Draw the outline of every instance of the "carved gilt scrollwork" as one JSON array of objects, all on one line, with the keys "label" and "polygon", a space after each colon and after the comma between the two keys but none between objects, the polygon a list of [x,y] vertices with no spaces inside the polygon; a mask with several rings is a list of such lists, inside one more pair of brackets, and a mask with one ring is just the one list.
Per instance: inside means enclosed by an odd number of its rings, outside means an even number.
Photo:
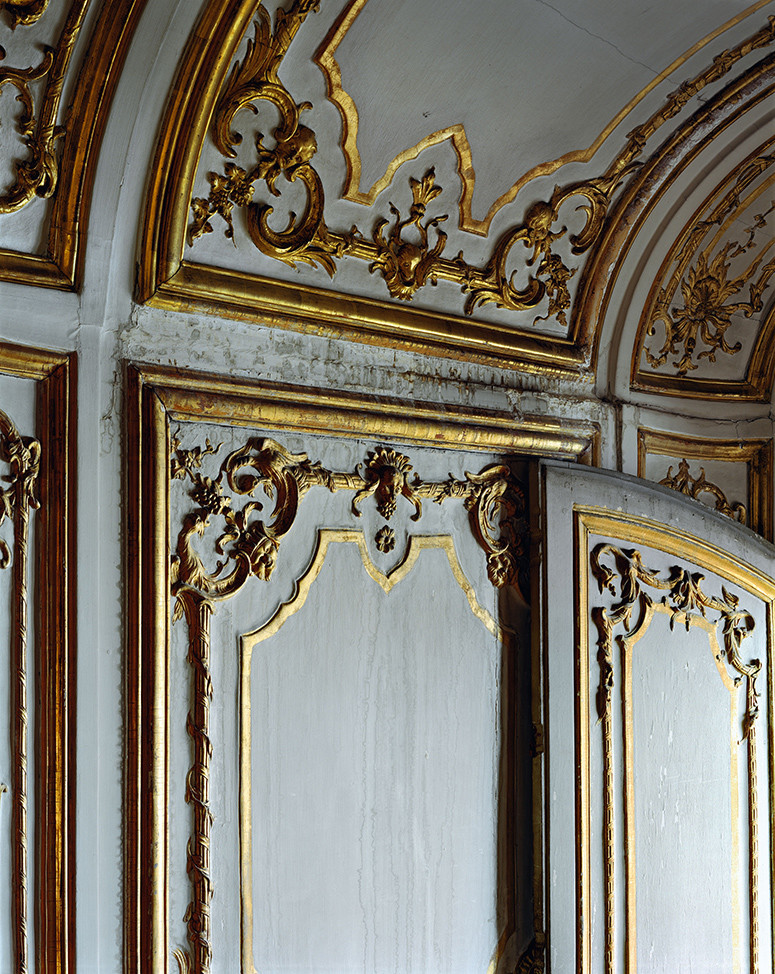
[{"label": "carved gilt scrollwork", "polygon": [[[641,165],[638,159],[651,136],[705,86],[722,77],[741,58],[775,39],[775,18],[753,36],[717,57],[711,66],[680,86],[647,121],[628,134],[628,141],[604,173],[590,179],[556,187],[550,198],[532,203],[521,222],[501,235],[483,266],[474,266],[460,253],[453,258],[443,256],[447,236],[438,226],[447,216],[425,213],[440,191],[432,168],[409,180],[412,198],[408,217],[402,218],[399,206],[389,203],[394,222],[385,235],[388,218],[378,217],[369,238],[356,225],[346,231],[335,231],[326,224],[324,188],[312,163],[318,148],[314,131],[300,122],[301,114],[312,107],[308,101],[298,102],[279,79],[278,70],[293,38],[310,13],[319,9],[319,0],[296,0],[286,9],[278,9],[273,27],[264,7],[258,7],[254,36],[243,59],[235,64],[216,105],[211,130],[213,142],[225,160],[234,159],[242,136],[232,128],[238,113],[245,108],[259,115],[258,102],[269,101],[281,115],[272,133],[273,147],[268,148],[261,133],[255,139],[255,162],[246,168],[227,161],[223,172],[209,172],[210,194],[191,199],[192,218],[187,235],[189,245],[213,229],[212,216],[224,220],[226,237],[234,238],[233,209],[243,209],[248,236],[263,254],[293,266],[299,262],[322,266],[333,277],[339,260],[347,256],[368,262],[370,271],[380,273],[391,296],[409,301],[421,287],[444,280],[457,284],[466,295],[463,311],[470,316],[479,305],[491,304],[515,311],[533,311],[545,301],[545,312],[533,318],[533,323],[552,319],[567,327],[572,298],[569,283],[579,268],[569,266],[557,245],[564,241],[574,256],[585,254],[600,237],[612,199],[621,183]],[[287,228],[277,231],[270,226],[271,204],[254,200],[259,182],[274,197],[280,196],[279,177],[305,185],[306,201],[302,216],[291,213]],[[582,228],[573,234],[561,223],[564,206],[574,200],[585,218]],[[526,274],[522,287],[516,280]],[[431,246],[430,231],[436,232]]]},{"label": "carved gilt scrollwork", "polygon": [[673,466],[669,466],[666,476],[659,481],[660,485],[668,487],[696,499],[703,493],[710,493],[715,499],[715,510],[745,525],[747,516],[745,506],[739,502],[730,502],[720,487],[706,480],[704,468],[700,468],[699,476],[695,478],[690,474],[688,461],[684,458],[679,463],[679,468],[677,473],[673,476]]},{"label": "carved gilt scrollwork", "polygon": [[[454,498],[461,499],[468,513],[473,534],[487,556],[488,576],[496,587],[525,585],[526,565],[525,495],[506,465],[496,465],[460,480],[451,477],[444,482],[423,482],[416,476],[409,480],[412,465],[408,458],[390,447],[377,447],[354,472],[334,472],[302,454],[294,454],[273,439],[250,437],[244,445],[227,455],[212,478],[203,472],[203,461],[221,450],[207,439],[205,446],[185,451],[173,438],[170,471],[172,480],[186,480],[193,507],[185,514],[171,565],[171,591],[174,601],[173,621],[186,616],[189,636],[188,661],[192,669],[192,702],[186,725],[193,744],[193,760],[187,777],[186,802],[192,807],[193,825],[186,856],[192,896],[185,918],[189,948],[173,952],[182,974],[207,974],[211,965],[210,906],[213,890],[210,868],[211,812],[209,802],[209,782],[212,745],[209,735],[210,704],[213,688],[210,667],[210,618],[217,602],[235,595],[251,576],[267,581],[274,571],[282,539],[293,526],[301,500],[313,488],[352,491],[351,514],[360,518],[362,505],[372,497],[381,518],[391,520],[401,497],[414,508],[411,520],[420,520],[424,498],[440,504]],[[377,532],[375,544],[383,554],[395,548],[395,532],[386,524]],[[212,535],[213,564],[209,568],[196,546]],[[267,513],[257,495],[267,498],[271,510]]]},{"label": "carved gilt scrollwork", "polygon": [[759,713],[756,680],[762,668],[758,658],[745,662],[741,654],[742,641],[754,631],[754,617],[740,606],[738,598],[722,585],[720,597],[709,595],[702,588],[703,575],[674,565],[666,575],[645,568],[639,550],[619,548],[609,543],[600,543],[590,554],[590,567],[601,593],[607,590],[617,601],[608,608],[601,606],[593,608],[592,617],[598,633],[598,661],[600,672],[596,703],[603,734],[604,821],[605,943],[605,972],[611,974],[614,969],[615,929],[614,810],[615,806],[613,736],[614,642],[633,638],[648,625],[656,602],[648,590],[664,592],[658,604],[669,616],[670,629],[680,622],[688,631],[694,619],[706,619],[709,613],[717,613],[717,625],[721,627],[720,655],[731,668],[736,683],[745,681],[745,710],[742,721],[740,744],[747,742],[748,761],[749,846],[751,941],[751,971],[758,972],[758,882],[756,723]]},{"label": "carved gilt scrollwork", "polygon": [[[653,349],[644,344],[643,351],[647,363],[655,370],[667,365],[680,378],[697,369],[700,361],[716,362],[718,351],[733,357],[743,349],[742,341],[730,342],[726,336],[736,317],[751,318],[763,309],[763,294],[775,272],[775,255],[767,257],[774,243],[770,217],[775,210],[775,199],[750,216],[757,196],[767,190],[771,177],[751,193],[749,188],[770,170],[775,162],[774,155],[760,155],[748,163],[737,176],[733,185],[709,212],[704,212],[684,234],[672,258],[673,270],[667,281],[659,287],[650,302],[645,330],[646,336],[653,336],[663,327],[664,338],[660,347]],[[730,231],[744,219],[746,225],[730,239]],[[679,288],[682,300],[677,300]],[[742,290],[747,287],[747,299]]]},{"label": "carved gilt scrollwork", "polygon": [[19,25],[30,25],[36,22],[46,10],[49,0],[1,0],[0,5],[0,10],[5,11],[9,18],[12,30]]},{"label": "carved gilt scrollwork", "polygon": [[[0,196],[0,214],[18,211],[36,197],[49,199],[56,190],[59,172],[59,144],[65,132],[65,128],[57,123],[65,74],[90,0],[74,0],[55,48],[45,47],[40,65],[27,68],[0,67],[0,97],[7,86],[16,89],[16,99],[22,106],[17,122],[17,131],[23,138],[28,157],[14,162],[15,178],[13,185]],[[49,0],[6,0],[1,6],[5,7],[12,19],[12,26],[33,24],[41,17]],[[32,85],[46,78],[44,93],[37,108]],[[0,61],[6,58],[6,51],[0,46]]]},{"label": "carved gilt scrollwork", "polygon": [[10,671],[11,699],[10,724],[13,768],[11,789],[12,817],[12,854],[13,886],[12,901],[14,974],[27,974],[29,959],[28,934],[28,903],[27,862],[28,858],[27,811],[28,695],[27,691],[28,589],[28,550],[30,511],[40,506],[35,494],[40,464],[40,445],[37,440],[21,436],[14,424],[6,414],[0,411],[0,461],[9,466],[9,473],[4,478],[8,486],[0,487],[0,526],[7,519],[13,523],[13,545],[0,538],[0,568],[8,568],[13,560]]}]

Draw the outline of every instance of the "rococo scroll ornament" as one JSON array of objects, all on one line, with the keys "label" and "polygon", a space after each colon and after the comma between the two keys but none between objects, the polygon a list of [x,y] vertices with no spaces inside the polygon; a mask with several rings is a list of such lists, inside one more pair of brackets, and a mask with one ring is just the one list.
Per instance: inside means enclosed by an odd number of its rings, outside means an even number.
[{"label": "rococo scroll ornament", "polygon": [[0,410],[0,462],[11,467],[4,479],[8,485],[0,487],[0,526],[7,519],[13,523],[13,547],[0,537],[0,568],[8,568],[13,559],[11,614],[11,647],[10,658],[12,774],[11,794],[12,838],[12,901],[14,974],[27,974],[29,959],[27,923],[28,917],[27,759],[28,739],[28,705],[27,678],[28,548],[30,511],[40,506],[35,494],[40,464],[40,445],[37,440],[22,437],[8,416]]},{"label": "rococo scroll ornament", "polygon": [[703,575],[674,565],[665,576],[645,567],[639,550],[619,548],[609,543],[600,543],[590,553],[590,567],[601,593],[607,590],[616,600],[609,608],[599,606],[593,609],[592,616],[598,635],[598,661],[600,672],[597,694],[597,714],[603,733],[604,825],[605,856],[604,871],[605,893],[605,974],[613,974],[615,942],[614,918],[615,906],[614,835],[614,733],[613,729],[614,645],[624,638],[633,639],[650,624],[656,601],[648,590],[665,593],[657,603],[669,616],[671,630],[677,622],[688,630],[694,621],[707,618],[708,613],[717,613],[717,626],[721,626],[720,655],[730,667],[735,683],[745,681],[745,709],[740,730],[740,744],[748,743],[749,882],[751,903],[751,971],[758,971],[758,868],[756,723],[759,713],[756,681],[762,667],[758,658],[745,662],[741,654],[742,642],[754,631],[755,621],[751,614],[740,607],[738,598],[722,585],[720,597],[707,594],[702,588]]},{"label": "rococo scroll ornament", "polygon": [[[213,477],[203,473],[203,463],[221,450],[207,439],[205,446],[184,451],[177,437],[172,440],[171,478],[188,482],[188,494],[194,505],[184,517],[171,564],[171,591],[174,601],[173,622],[185,616],[188,624],[189,644],[188,659],[193,675],[192,703],[186,725],[193,744],[193,760],[186,779],[186,802],[192,806],[193,824],[187,852],[192,895],[186,914],[188,948],[173,951],[182,974],[208,974],[212,957],[210,907],[213,889],[210,871],[210,840],[213,820],[208,796],[212,745],[209,735],[210,707],[213,691],[210,667],[210,618],[217,602],[236,594],[251,576],[266,581],[273,573],[283,538],[293,527],[301,500],[312,488],[352,491],[351,514],[360,518],[362,505],[373,497],[378,513],[386,522],[392,519],[402,499],[413,507],[412,521],[421,519],[423,499],[439,504],[458,497],[468,512],[472,532],[486,554],[489,580],[498,587],[525,585],[527,524],[524,493],[507,466],[498,464],[463,479],[424,483],[416,476],[409,480],[413,465],[406,456],[389,447],[378,446],[354,472],[332,472],[302,453],[294,455],[274,439],[253,437],[225,458]],[[385,554],[395,547],[395,532],[386,524],[377,533],[374,544]],[[202,541],[212,534],[213,564],[209,568],[200,553]],[[259,493],[271,502],[271,512],[267,517]]]},{"label": "rococo scroll ornament", "polygon": [[[543,303],[544,313],[535,315],[532,323],[552,319],[567,327],[572,298],[569,283],[579,268],[569,266],[567,251],[577,257],[587,252],[600,238],[611,202],[620,184],[642,164],[637,160],[651,136],[708,84],[724,76],[742,56],[775,40],[775,18],[750,38],[716,58],[711,66],[680,86],[648,120],[629,133],[627,143],[602,175],[556,188],[549,199],[536,201],[528,208],[523,221],[501,234],[483,267],[469,263],[462,252],[453,257],[443,255],[447,237],[439,228],[446,215],[425,213],[440,191],[432,168],[409,180],[412,198],[408,217],[402,218],[399,206],[389,203],[394,222],[386,235],[387,217],[378,217],[369,238],[356,225],[345,231],[332,229],[325,221],[325,190],[313,163],[318,147],[315,132],[301,122],[302,113],[313,106],[307,101],[298,102],[278,77],[278,69],[296,33],[310,14],[319,9],[320,0],[294,0],[287,9],[277,9],[274,28],[264,7],[258,7],[254,35],[241,62],[236,62],[215,106],[211,129],[213,143],[226,161],[223,172],[209,172],[210,194],[193,198],[187,237],[189,245],[213,229],[212,218],[217,215],[225,222],[224,235],[234,239],[233,208],[243,211],[246,230],[253,244],[265,255],[293,266],[300,262],[323,267],[333,278],[339,261],[346,257],[367,261],[371,272],[380,273],[391,296],[409,302],[420,288],[444,280],[457,285],[466,296],[464,312],[470,316],[478,306],[488,304],[514,311],[536,311]],[[243,136],[233,129],[237,114],[244,108],[258,115],[260,101],[270,102],[281,114],[269,147],[260,132],[256,137],[254,160],[243,167],[232,162]],[[279,176],[303,185],[307,200],[301,216],[291,213],[286,229],[276,230],[269,223],[272,205],[255,200],[260,182],[271,198],[281,196]],[[583,215],[583,225],[573,234],[561,221],[570,201]],[[430,230],[436,234],[431,246]]]},{"label": "rococo scroll ornament", "polygon": [[[55,49],[45,47],[40,64],[26,68],[0,67],[0,97],[5,88],[14,88],[21,108],[16,125],[27,152],[28,157],[14,162],[15,178],[10,188],[0,195],[0,214],[18,211],[36,197],[49,198],[55,193],[59,174],[59,145],[66,129],[57,123],[65,74],[90,0],[73,0]],[[5,0],[0,6],[6,8],[12,19],[12,26],[33,24],[41,17],[49,0]],[[37,108],[32,85],[46,78],[43,95]],[[6,57],[6,51],[0,46],[0,61]]]},{"label": "rococo scroll ornament", "polygon": [[[697,369],[699,361],[715,362],[718,351],[733,357],[743,349],[740,340],[731,343],[726,336],[736,317],[751,318],[763,310],[763,294],[775,272],[775,257],[772,253],[773,241],[772,215],[775,210],[775,200],[760,212],[755,213],[741,232],[715,251],[719,233],[732,225],[733,218],[743,220],[753,201],[743,193],[775,164],[775,155],[763,155],[749,162],[738,175],[733,186],[712,211],[699,219],[684,236],[683,241],[674,258],[675,268],[668,282],[660,288],[650,310],[646,332],[647,336],[654,336],[662,325],[665,339],[657,350],[644,346],[645,359],[653,369],[659,369],[675,356],[669,365],[680,378]],[[768,187],[768,180],[753,193],[754,197]],[[676,300],[679,283],[683,302]],[[747,299],[742,290],[747,287]]]},{"label": "rococo scroll ornament", "polygon": [[672,464],[668,469],[666,476],[659,481],[660,485],[669,487],[695,499],[704,493],[710,493],[715,499],[715,510],[745,525],[747,516],[745,506],[739,502],[730,503],[721,488],[706,480],[704,468],[700,468],[699,476],[695,478],[690,475],[688,462],[685,458],[680,461],[678,471],[674,476]]}]

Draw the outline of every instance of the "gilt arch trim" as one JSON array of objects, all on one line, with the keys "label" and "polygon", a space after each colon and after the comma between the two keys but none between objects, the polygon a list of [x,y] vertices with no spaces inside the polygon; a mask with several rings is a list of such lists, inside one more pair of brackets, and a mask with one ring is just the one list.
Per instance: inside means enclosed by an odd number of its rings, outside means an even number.
[{"label": "gilt arch trim", "polygon": [[82,279],[84,252],[91,198],[100,147],[113,97],[129,45],[146,0],[107,0],[99,14],[80,65],[76,66],[70,57],[80,29],[80,20],[72,37],[63,37],[59,42],[66,57],[63,64],[65,73],[46,95],[53,113],[50,123],[52,130],[57,117],[64,114],[66,106],[60,106],[62,86],[66,78],[78,72],[74,87],[73,100],[64,125],[63,144],[56,168],[58,174],[53,189],[48,232],[43,253],[27,253],[0,248],[0,280],[70,291],[79,291]]}]

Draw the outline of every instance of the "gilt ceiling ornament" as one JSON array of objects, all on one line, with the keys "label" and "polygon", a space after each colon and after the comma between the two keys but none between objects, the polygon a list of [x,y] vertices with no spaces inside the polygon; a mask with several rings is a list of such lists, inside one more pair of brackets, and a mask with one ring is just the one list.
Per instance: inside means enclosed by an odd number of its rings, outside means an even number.
[{"label": "gilt ceiling ornament", "polygon": [[704,362],[720,366],[720,356],[731,358],[746,350],[737,373],[746,368],[745,358],[751,358],[747,371],[755,381],[763,371],[769,337],[757,325],[745,326],[745,319],[754,319],[763,311],[766,293],[775,272],[775,154],[760,151],[717,189],[711,201],[697,211],[666,257],[659,276],[651,290],[641,321],[638,344],[641,351],[641,364],[632,383],[638,388],[655,385],[657,375],[673,381],[677,391],[690,388],[686,383]]},{"label": "gilt ceiling ornament", "polygon": [[[316,133],[300,120],[313,105],[296,97],[282,82],[277,73],[291,42],[310,14],[320,9],[320,0],[295,0],[285,9],[277,10],[274,27],[264,7],[258,6],[253,36],[241,61],[235,63],[214,107],[209,134],[225,161],[222,171],[208,172],[209,194],[191,198],[187,237],[189,246],[214,229],[213,218],[218,217],[228,239],[241,232],[234,225],[234,209],[242,211],[244,229],[259,252],[293,267],[300,263],[322,267],[333,278],[342,259],[352,258],[367,262],[370,271],[382,276],[389,296],[410,302],[421,288],[444,280],[456,284],[466,296],[462,310],[469,316],[482,304],[532,314],[533,327],[549,321],[568,329],[573,301],[570,283],[580,268],[579,260],[599,239],[613,198],[619,186],[642,164],[637,160],[651,136],[706,85],[723,77],[740,58],[775,39],[775,17],[759,33],[714,59],[713,65],[680,86],[647,121],[630,132],[625,146],[601,175],[555,188],[550,197],[529,205],[523,220],[501,235],[484,264],[471,263],[462,252],[445,255],[446,235],[439,226],[448,216],[432,209],[440,190],[432,167],[409,178],[411,201],[389,203],[392,224],[387,216],[378,216],[371,228],[331,228],[326,221],[324,187],[313,162],[318,149]],[[233,162],[243,137],[233,127],[242,108],[261,116],[260,102],[270,102],[281,114],[268,142],[262,133],[257,134],[251,162],[242,166]],[[281,197],[284,182],[303,184],[307,200],[301,215],[291,214],[285,230],[271,227],[272,197]],[[708,303],[707,290],[695,290],[683,321],[694,321]],[[572,201],[585,218],[581,228],[572,233],[563,222],[564,207]],[[720,338],[715,347],[727,351]]]},{"label": "gilt ceiling ornament", "polygon": [[[185,915],[189,948],[176,947],[173,954],[181,974],[210,974],[212,957],[210,904],[214,890],[210,866],[210,843],[213,820],[209,792],[212,745],[209,734],[210,702],[214,694],[210,666],[210,618],[217,602],[231,597],[252,577],[267,581],[274,572],[282,541],[294,524],[300,503],[311,489],[352,490],[351,515],[361,517],[363,504],[373,499],[380,517],[390,521],[403,501],[413,509],[412,521],[421,519],[423,499],[439,504],[458,497],[468,512],[472,533],[486,554],[488,577],[495,587],[526,585],[527,531],[525,495],[506,465],[489,466],[478,474],[465,473],[465,479],[428,482],[410,476],[413,466],[406,456],[384,445],[374,449],[354,472],[334,472],[302,453],[294,454],[274,439],[253,437],[226,456],[211,476],[204,472],[222,447],[207,440],[204,447],[183,450],[177,436],[171,442],[170,479],[185,482],[192,505],[184,516],[171,560],[170,581],[174,602],[173,621],[186,617],[189,637],[188,661],[192,668],[193,698],[186,725],[195,751],[186,782],[186,801],[192,807],[193,825],[187,851],[187,870],[191,885],[191,900]],[[376,533],[375,544],[383,554],[395,547],[395,532],[386,524]],[[202,554],[202,538],[211,549],[207,557]],[[266,500],[272,508],[268,516],[263,507]]]}]

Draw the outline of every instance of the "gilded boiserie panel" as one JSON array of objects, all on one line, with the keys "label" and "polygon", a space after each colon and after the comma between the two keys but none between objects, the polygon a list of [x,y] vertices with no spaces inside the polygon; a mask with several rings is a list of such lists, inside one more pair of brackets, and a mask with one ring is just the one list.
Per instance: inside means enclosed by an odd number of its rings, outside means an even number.
[{"label": "gilded boiserie panel", "polygon": [[[53,44],[45,44],[35,64],[14,63],[14,46],[11,42],[0,70],[0,97],[15,97],[21,106],[15,124],[23,155],[8,159],[14,170],[13,182],[0,193],[0,233],[4,215],[18,212],[37,200],[49,201],[42,219],[46,242],[43,252],[23,252],[7,247],[0,250],[0,279],[70,290],[79,286],[84,238],[97,153],[108,111],[131,35],[146,0],[108,0],[98,14],[80,67],[73,58],[92,4],[87,0],[24,0],[7,0],[1,5],[18,37],[45,23],[63,8],[67,11]],[[74,75],[76,79],[70,106],[63,104],[63,89]]]},{"label": "gilded boiserie panel", "polygon": [[[74,519],[73,467],[74,463],[73,408],[75,371],[71,357],[0,343],[4,374],[31,380],[36,390],[36,430],[22,434],[9,415],[0,410],[0,462],[4,466],[4,485],[0,490],[0,521],[12,526],[0,541],[0,567],[11,573],[10,680],[11,781],[0,783],[0,790],[11,804],[11,924],[14,974],[25,974],[29,971],[64,972],[72,969],[74,945],[72,786],[70,771],[74,653],[72,606],[74,571],[67,572],[72,563]],[[35,545],[30,546],[32,515],[36,517]],[[34,755],[34,775],[29,775],[30,755]],[[29,862],[36,862],[34,877],[29,875]],[[30,600],[34,584],[38,597]]]},{"label": "gilded boiserie panel", "polygon": [[[772,774],[772,635],[775,618],[775,591],[771,579],[710,544],[648,520],[591,508],[575,509],[577,594],[577,680],[578,706],[576,715],[578,900],[577,905],[578,970],[586,974],[599,961],[607,974],[621,969],[633,974],[638,970],[638,889],[636,863],[636,835],[645,823],[636,816],[639,753],[634,718],[636,687],[633,674],[639,646],[657,617],[667,617],[671,643],[662,650],[672,656],[680,652],[681,635],[695,629],[705,634],[708,641],[707,668],[717,670],[726,704],[718,714],[718,727],[728,729],[730,821],[725,824],[730,854],[723,888],[730,905],[728,950],[735,971],[767,971],[772,960],[761,951],[760,922],[771,924],[772,904],[760,901],[760,872],[769,874],[764,888],[771,887],[773,864],[759,854],[759,820],[772,815],[772,788],[763,785]],[[591,895],[595,882],[603,885],[595,894],[604,905],[600,957],[592,955]],[[657,571],[646,567],[640,547],[668,555],[669,567]],[[592,808],[601,808],[602,830],[592,828]],[[766,631],[748,642],[763,612]],[[760,708],[760,695],[766,686],[767,707]],[[769,809],[760,805],[764,794],[769,794]],[[659,938],[659,931],[649,930],[649,939]],[[726,584],[745,594],[739,598]],[[703,571],[718,577],[707,581]],[[603,863],[597,871],[592,861]]]},{"label": "gilded boiserie panel", "polygon": [[[380,344],[399,345],[537,371],[573,371],[590,367],[597,319],[575,316],[572,280],[600,243],[614,198],[633,180],[647,142],[705,86],[724,77],[742,58],[773,43],[775,20],[713,61],[713,65],[682,84],[648,120],[637,126],[604,172],[586,180],[558,185],[550,197],[533,203],[518,222],[494,241],[488,258],[482,262],[446,253],[448,233],[441,226],[448,218],[434,202],[440,193],[433,168],[419,167],[388,214],[378,213],[371,229],[331,227],[326,218],[326,193],[314,160],[320,149],[315,131],[302,120],[312,105],[280,77],[280,68],[297,32],[313,30],[319,0],[298,0],[277,11],[274,21],[256,0],[211,0],[184,54],[159,139],[149,192],[138,284],[139,300],[183,310],[198,308],[290,327],[308,328]],[[344,258],[362,261],[385,282],[385,300],[377,302],[195,261],[197,240],[219,229],[229,240],[245,237],[263,255],[291,267],[306,264],[322,268],[334,279]],[[463,292],[462,315],[399,307],[388,299],[411,302],[423,288],[446,281]],[[243,150],[238,115],[246,108],[260,113],[262,102],[271,104],[281,117],[268,142],[259,134],[252,149]],[[278,232],[269,219],[288,181],[303,187],[303,211]],[[220,170],[207,173],[208,189],[195,187],[196,169],[207,138],[223,159]],[[476,309],[485,305],[522,315],[518,328],[508,316],[498,325],[475,317]],[[234,55],[254,21],[244,56],[235,62]],[[570,231],[565,223],[573,207],[583,216]]]},{"label": "gilded boiserie panel", "polygon": [[[455,479],[421,481],[406,451],[414,444],[501,455],[551,450],[566,458],[580,457],[589,447],[596,430],[532,420],[522,429],[506,414],[445,410],[429,405],[367,400],[354,396],[148,368],[129,369],[128,474],[129,600],[127,784],[128,812],[126,923],[128,971],[166,970],[174,956],[182,972],[209,972],[215,948],[210,909],[213,894],[211,770],[213,760],[211,622],[220,602],[232,597],[253,579],[269,583],[280,551],[308,491],[347,492],[351,517],[358,518],[365,506],[374,507],[381,524],[372,541],[379,552],[389,552],[397,543],[391,521],[400,501],[419,520],[425,504],[464,505],[473,537],[482,550],[491,583],[502,590],[524,584],[524,497],[507,464],[495,464]],[[192,814],[186,866],[190,897],[186,912],[187,946],[170,941],[169,894],[169,671],[168,644],[170,623],[185,618],[192,700],[186,722],[192,748],[185,793]],[[352,438],[387,436],[410,447],[378,446],[355,469],[333,470],[283,445],[283,431],[319,432]],[[386,575],[365,557],[366,572],[387,591],[405,576],[425,545],[442,548],[475,616],[496,636],[500,626],[479,604],[460,569],[448,538],[415,538],[394,570]],[[210,422],[278,431],[270,436],[245,436],[244,443],[221,457],[219,444],[209,441],[184,449],[173,432],[180,421]],[[302,605],[331,543],[354,543],[365,552],[363,532],[354,530],[321,535],[311,567],[297,584],[295,596],[254,640],[273,633]],[[168,524],[171,485],[189,497],[181,525]],[[249,893],[243,888],[243,966],[251,971]],[[257,491],[272,498],[272,511],[262,511],[254,498]],[[541,955],[542,932],[539,928],[530,958]],[[249,776],[243,747],[243,806]],[[246,875],[247,838],[243,837],[243,882]],[[168,528],[176,540],[170,553]]]},{"label": "gilded boiserie panel", "polygon": [[[722,440],[693,438],[642,428],[638,432],[638,477],[652,480],[702,501],[727,516],[746,524],[769,540],[773,540],[772,496],[773,448],[771,440]],[[727,487],[727,478],[717,483],[706,476],[703,464],[713,463],[718,471],[727,467],[737,483]],[[742,493],[739,486],[740,472],[743,476],[745,486]],[[665,458],[658,463],[654,462],[655,457]]]}]

